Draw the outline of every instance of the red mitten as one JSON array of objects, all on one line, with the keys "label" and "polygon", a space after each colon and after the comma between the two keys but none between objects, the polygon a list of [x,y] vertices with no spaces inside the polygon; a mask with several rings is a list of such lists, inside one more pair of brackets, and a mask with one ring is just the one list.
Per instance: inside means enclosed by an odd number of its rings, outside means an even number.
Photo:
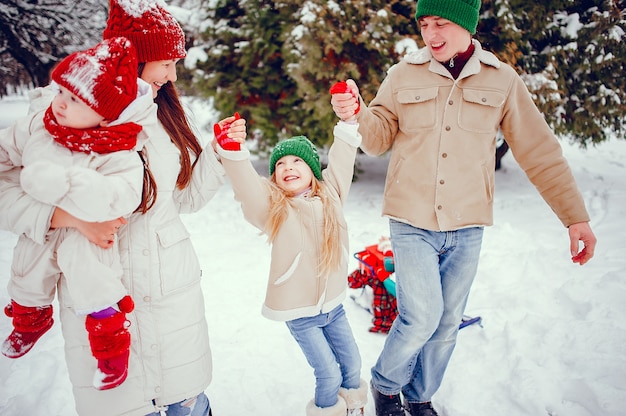
[{"label": "red mitten", "polygon": [[128,313],[132,312],[134,309],[134,302],[133,300],[129,295],[125,296],[118,302],[118,306],[121,312]]},{"label": "red mitten", "polygon": [[[232,151],[236,151],[240,150],[240,143],[227,136],[228,131],[231,123],[226,123],[222,129],[219,124],[215,123],[213,127],[215,137],[218,143],[223,149]],[[239,120],[241,118],[238,112],[234,113],[235,120]]]},{"label": "red mitten", "polygon": [[360,103],[359,99],[352,91],[348,86],[346,81],[340,81],[333,84],[329,91],[332,96],[332,94],[343,93],[350,93],[354,96],[357,101],[357,107],[354,113],[355,114],[359,113],[360,107]]}]

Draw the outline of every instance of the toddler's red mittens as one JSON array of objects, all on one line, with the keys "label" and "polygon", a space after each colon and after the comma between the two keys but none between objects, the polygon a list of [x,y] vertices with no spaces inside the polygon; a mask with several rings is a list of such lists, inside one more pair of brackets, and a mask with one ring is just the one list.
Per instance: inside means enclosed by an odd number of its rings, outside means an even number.
[{"label": "toddler's red mittens", "polygon": [[359,97],[356,96],[348,86],[346,81],[338,81],[331,87],[329,91],[332,96],[332,94],[343,93],[350,93],[354,96],[357,101],[357,107],[354,113],[355,114],[357,114],[360,110],[360,102]]},{"label": "toddler's red mittens", "polygon": [[[218,143],[223,149],[233,151],[240,151],[240,143],[227,136],[228,131],[231,123],[227,123],[223,128],[217,123],[213,127],[215,137]],[[234,113],[235,120],[239,120],[241,118],[238,112]]]}]

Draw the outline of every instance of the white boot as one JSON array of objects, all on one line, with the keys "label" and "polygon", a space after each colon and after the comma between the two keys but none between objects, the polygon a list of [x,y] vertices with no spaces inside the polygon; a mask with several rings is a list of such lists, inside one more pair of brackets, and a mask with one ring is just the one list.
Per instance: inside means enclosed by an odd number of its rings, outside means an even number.
[{"label": "white boot", "polygon": [[339,392],[339,396],[345,400],[347,407],[347,416],[364,416],[364,408],[367,402],[368,387],[366,382],[361,379],[359,388],[355,389],[350,389],[340,388]]},{"label": "white boot", "polygon": [[338,400],[336,404],[330,407],[322,408],[316,406],[312,399],[307,405],[306,410],[306,416],[346,416],[347,410],[346,403],[342,397],[338,396]]}]

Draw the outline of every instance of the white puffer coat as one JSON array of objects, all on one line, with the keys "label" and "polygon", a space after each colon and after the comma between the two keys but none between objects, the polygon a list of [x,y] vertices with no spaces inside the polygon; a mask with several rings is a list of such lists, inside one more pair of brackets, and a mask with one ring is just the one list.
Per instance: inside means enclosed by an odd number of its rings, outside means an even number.
[{"label": "white puffer coat", "polygon": [[[224,181],[224,171],[210,147],[203,151],[195,166],[191,183],[183,191],[176,189],[176,180],[180,168],[178,151],[161,125],[144,126],[149,139],[146,146],[150,167],[157,183],[158,191],[157,202],[146,215],[132,214],[128,224],[120,229],[119,242],[124,275],[124,284],[135,302],[135,311],[128,315],[132,340],[128,379],[121,385],[108,391],[98,391],[91,386],[97,361],[91,355],[84,325],[84,318],[77,317],[72,308],[73,303],[62,278],[59,287],[60,313],[65,341],[66,357],[79,415],[92,416],[141,416],[157,411],[159,407],[199,395],[211,382],[212,365],[204,303],[200,282],[201,272],[198,259],[188,233],[178,214],[195,212],[205,206]],[[36,241],[45,241],[54,207],[38,203],[25,195],[19,188],[19,172],[14,170],[0,174],[0,227],[20,234],[24,233]]]}]

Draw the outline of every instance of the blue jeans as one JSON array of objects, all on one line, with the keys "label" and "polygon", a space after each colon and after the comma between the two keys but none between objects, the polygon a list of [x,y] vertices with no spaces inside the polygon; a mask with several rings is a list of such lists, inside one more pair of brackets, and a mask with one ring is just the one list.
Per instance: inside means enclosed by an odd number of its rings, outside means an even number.
[{"label": "blue jeans", "polygon": [[[209,400],[205,393],[202,393],[194,398],[184,400],[180,402],[168,405],[166,410],[164,412],[166,416],[209,416],[211,410]],[[154,412],[145,416],[159,416],[162,414]]]},{"label": "blue jeans", "polygon": [[348,389],[354,389],[360,386],[361,359],[360,354],[342,305],[339,305],[330,312],[311,317],[305,317],[286,322],[287,327],[301,348],[308,362],[314,370],[314,374],[316,378],[315,397],[315,406],[322,408],[329,407],[336,404],[340,387]]},{"label": "blue jeans", "polygon": [[446,232],[435,232],[417,228],[391,219],[390,231],[395,267],[398,314],[391,328],[379,357],[372,371],[372,383],[379,392],[390,395],[402,392],[408,403],[430,401],[433,395],[439,388],[456,343],[456,338],[477,268],[482,241],[483,227],[478,227]]}]

